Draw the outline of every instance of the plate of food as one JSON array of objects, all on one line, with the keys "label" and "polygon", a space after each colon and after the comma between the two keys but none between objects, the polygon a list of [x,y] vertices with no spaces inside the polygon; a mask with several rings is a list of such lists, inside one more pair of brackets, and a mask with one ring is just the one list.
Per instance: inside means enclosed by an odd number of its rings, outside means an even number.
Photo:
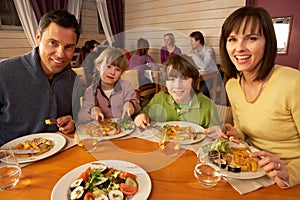
[{"label": "plate of food", "polygon": [[51,196],[51,200],[67,200],[86,199],[87,196],[91,196],[94,199],[115,199],[113,198],[108,198],[112,196],[116,199],[127,199],[134,200],[147,199],[151,191],[151,179],[145,170],[133,163],[120,160],[101,160],[82,165],[72,170],[66,174],[57,182],[52,191]]},{"label": "plate of food", "polygon": [[180,144],[191,144],[199,142],[203,140],[203,139],[207,136],[203,134],[204,128],[199,125],[190,122],[180,121],[168,121],[170,122],[159,123],[155,124],[161,127],[160,131],[157,131],[156,137],[161,138],[165,135],[167,138],[171,139],[176,137],[180,142]]},{"label": "plate of food", "polygon": [[43,159],[53,155],[60,151],[65,145],[66,144],[66,140],[64,136],[63,136],[58,133],[38,133],[36,134],[32,134],[17,138],[3,145],[1,148],[11,149],[22,150],[37,150],[37,152],[35,153],[21,154],[16,154],[17,159],[19,163],[26,163],[35,161]]},{"label": "plate of food", "polygon": [[[249,157],[250,153],[247,146],[242,143],[237,144],[237,143],[219,139],[211,143],[207,144],[202,147],[207,151],[212,150],[217,150],[221,152],[221,172],[223,176],[231,178],[240,179],[253,179],[261,177],[266,174],[263,169],[259,168],[255,159]],[[258,150],[250,146],[252,152]]]},{"label": "plate of food", "polygon": [[135,125],[133,121],[126,119],[111,118],[107,118],[102,121],[98,122],[99,121],[94,121],[87,124],[78,125],[76,130],[80,135],[81,139],[88,138],[97,138],[103,140],[108,140],[118,138],[125,136],[129,134],[135,130]]}]

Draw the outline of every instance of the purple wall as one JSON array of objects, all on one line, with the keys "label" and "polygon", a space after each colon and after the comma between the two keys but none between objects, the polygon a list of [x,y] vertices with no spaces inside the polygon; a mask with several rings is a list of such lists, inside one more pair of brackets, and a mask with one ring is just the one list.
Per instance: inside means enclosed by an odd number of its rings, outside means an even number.
[{"label": "purple wall", "polygon": [[299,69],[298,68],[300,63],[300,1],[298,0],[254,0],[254,6],[257,7],[262,7],[264,8],[270,13],[271,17],[279,17],[292,16],[292,22],[291,27],[290,40],[288,44],[287,54],[282,54],[284,55],[278,54],[277,56],[276,63],[279,64],[288,66]]}]

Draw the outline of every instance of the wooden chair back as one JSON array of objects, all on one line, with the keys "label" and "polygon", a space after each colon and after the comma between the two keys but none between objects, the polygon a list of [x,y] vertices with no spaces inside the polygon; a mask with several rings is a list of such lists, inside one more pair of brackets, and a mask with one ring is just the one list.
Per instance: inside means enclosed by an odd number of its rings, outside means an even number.
[{"label": "wooden chair back", "polygon": [[234,122],[233,124],[233,119],[232,108],[230,106],[220,105],[216,105],[217,112],[221,125],[225,124],[226,123],[232,124],[233,126]]},{"label": "wooden chair back", "polygon": [[133,88],[133,89],[138,90],[139,88],[139,78],[138,71],[136,70],[126,70],[126,72],[125,70],[121,76],[121,79],[130,82]]}]

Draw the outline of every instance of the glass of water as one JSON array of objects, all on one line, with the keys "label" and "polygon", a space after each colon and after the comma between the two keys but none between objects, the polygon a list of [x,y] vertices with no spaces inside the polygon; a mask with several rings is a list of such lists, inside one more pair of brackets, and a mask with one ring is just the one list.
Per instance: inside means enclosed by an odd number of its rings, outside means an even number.
[{"label": "glass of water", "polygon": [[208,151],[208,152],[204,150],[201,147],[201,149],[198,153],[197,161],[196,165],[194,169],[194,175],[200,185],[209,188],[214,186],[220,181],[221,177],[221,173],[220,168],[221,170],[221,165],[220,152],[216,150]]},{"label": "glass of water", "polygon": [[11,150],[0,150],[0,190],[5,190],[14,187],[19,181],[21,174],[21,168],[20,168],[17,160],[14,154]]},{"label": "glass of water", "polygon": [[102,137],[95,137],[91,135],[93,135],[93,131],[98,131],[93,129],[88,130],[87,126],[83,125],[79,125],[76,129],[75,136],[77,140],[77,145],[86,149],[86,152],[92,153],[93,152],[97,149],[97,143],[101,141],[100,138]]},{"label": "glass of water", "polygon": [[174,137],[175,138],[170,138],[165,134],[163,134],[160,139],[160,140],[158,144],[161,151],[166,155],[170,157],[174,157],[178,155],[180,151],[181,146],[180,145],[180,140],[178,138]]}]

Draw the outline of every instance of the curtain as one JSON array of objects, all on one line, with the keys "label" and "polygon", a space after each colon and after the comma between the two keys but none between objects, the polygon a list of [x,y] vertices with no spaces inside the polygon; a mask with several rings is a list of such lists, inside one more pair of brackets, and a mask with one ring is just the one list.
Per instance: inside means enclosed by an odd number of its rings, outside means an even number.
[{"label": "curtain", "polygon": [[[123,32],[124,31],[123,16],[123,1],[121,0],[108,0],[107,3],[107,7],[110,23],[113,35],[116,35]],[[116,37],[115,39],[117,39]]]},{"label": "curtain", "polygon": [[110,46],[111,46],[113,41],[114,41],[113,35],[110,24],[110,20],[109,19],[107,7],[106,0],[96,0],[98,13],[99,13],[100,18],[104,31],[105,35]]},{"label": "curtain", "polygon": [[20,20],[24,31],[27,38],[32,48],[33,46],[33,49],[36,45],[35,40],[35,36],[38,25],[38,23],[33,10],[30,4],[30,1],[28,0],[14,0],[14,3]]},{"label": "curtain", "polygon": [[68,3],[67,10],[72,14],[74,14],[79,24],[80,21],[81,11],[82,4],[82,0],[69,0]]},{"label": "curtain", "polygon": [[50,0],[52,1],[46,0],[30,0],[31,5],[35,13],[37,20],[39,21],[42,16],[49,11],[53,10],[62,9],[67,9],[68,0]]}]

